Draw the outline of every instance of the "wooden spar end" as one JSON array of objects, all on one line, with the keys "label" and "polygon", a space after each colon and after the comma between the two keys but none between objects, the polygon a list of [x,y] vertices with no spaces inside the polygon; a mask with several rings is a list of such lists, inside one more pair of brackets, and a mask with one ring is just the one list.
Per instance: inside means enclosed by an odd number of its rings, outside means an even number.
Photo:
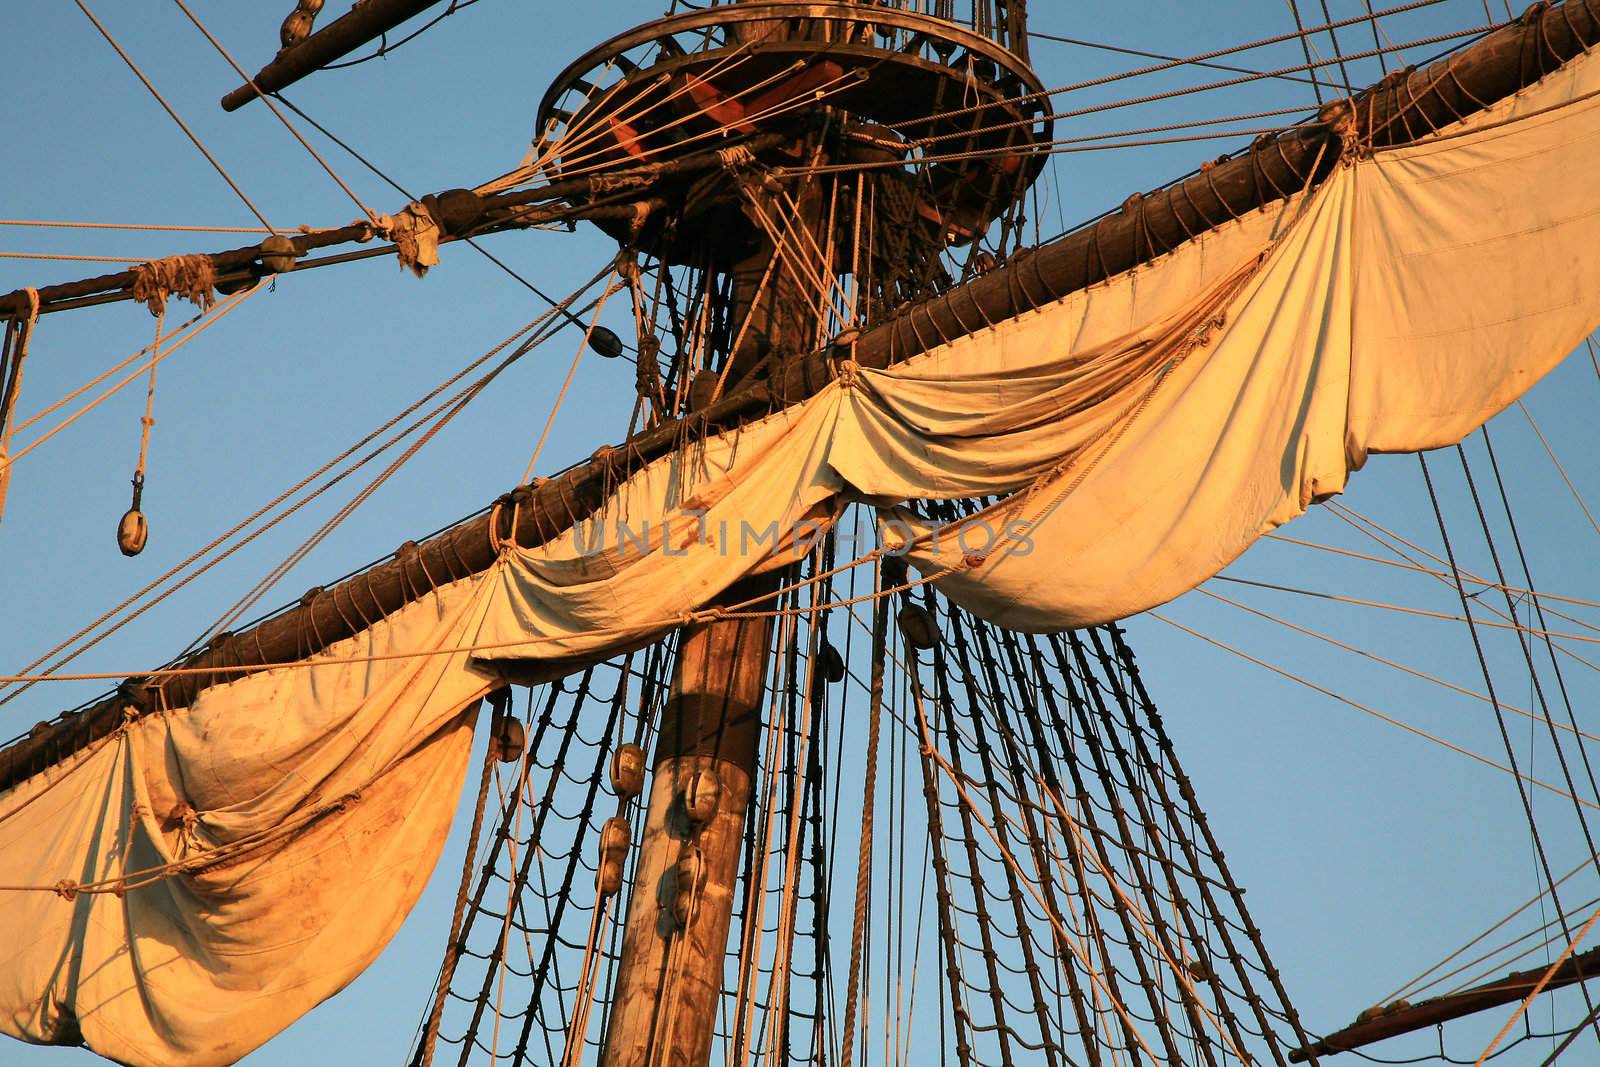
[{"label": "wooden spar end", "polygon": [[[1541,967],[1510,974],[1498,980],[1473,988],[1385,1011],[1375,1017],[1359,1021],[1308,1046],[1291,1051],[1288,1059],[1297,1063],[1356,1049],[1389,1038],[1525,999],[1538,987],[1548,968]],[[1600,975],[1600,947],[1571,957],[1554,970],[1540,992],[1547,992]]]},{"label": "wooden spar end", "polygon": [[242,85],[225,95],[221,101],[222,108],[232,113],[262,93],[271,93],[283,89],[373,40],[442,0],[365,0],[345,15],[297,43],[285,48],[255,76],[252,82]]}]

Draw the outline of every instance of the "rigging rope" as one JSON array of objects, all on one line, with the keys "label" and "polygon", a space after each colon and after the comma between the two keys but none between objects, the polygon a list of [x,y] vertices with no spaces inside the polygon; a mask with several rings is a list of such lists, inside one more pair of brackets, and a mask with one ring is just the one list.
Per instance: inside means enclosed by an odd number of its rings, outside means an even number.
[{"label": "rigging rope", "polygon": [[1600,535],[1600,523],[1571,479],[1539,425],[1524,402],[1519,399],[1518,406],[1537,436],[1560,476],[1593,529]]},{"label": "rigging rope", "polygon": [[103,37],[194,145],[263,226],[274,234],[278,233],[239,186],[144,74],[131,58],[89,8],[84,0],[73,0]]},{"label": "rigging rope", "polygon": [[[477,858],[478,843],[491,779],[497,759],[493,738],[486,745],[479,786],[464,854],[462,875],[453,911],[436,995],[415,1063],[430,1064],[449,989],[462,948],[462,922]],[[502,715],[510,697],[510,689],[501,689],[491,696],[495,717]]]},{"label": "rigging rope", "polygon": [[[1484,427],[1482,433],[1484,444],[1522,571],[1524,580],[1529,588],[1535,614],[1541,628],[1546,628],[1545,609],[1540,595],[1532,591],[1533,582],[1527,557],[1499,468],[1488,429]],[[1544,642],[1570,724],[1576,729],[1576,715],[1566,682],[1555,654],[1555,646],[1549,635],[1545,635]],[[1596,779],[1586,746],[1580,741],[1578,747],[1593,795],[1600,800],[1600,785]]]},{"label": "rigging rope", "polygon": [[175,4],[234,70],[252,89],[273,114],[332,179],[357,206],[368,219],[376,224],[379,218],[350,188],[316,151],[277,108],[268,94],[263,94],[252,77],[238,64],[220,42],[193,13],[183,0],[174,0]]},{"label": "rigging rope", "polygon": [[1153,618],[1278,675],[1330,698],[1491,768],[1513,775],[1520,784],[1524,782],[1595,810],[1600,810],[1600,804],[1567,793],[1558,787],[1521,773],[1472,751],[1299,676],[1293,672],[1276,666],[1213,637],[1195,630],[1157,612],[1152,611],[1147,613]]},{"label": "rigging rope", "polygon": [[[1587,935],[1600,915],[1598,909],[1585,923],[1576,936],[1571,937],[1567,946],[1559,958],[1548,968],[1511,1017],[1496,1034],[1475,1062],[1474,1067],[1480,1067],[1490,1056],[1513,1026],[1525,1013],[1533,1001],[1543,990],[1556,971],[1571,955],[1578,945]],[[1595,1008],[1591,1006],[1589,1011],[1594,1012]]]},{"label": "rigging rope", "polygon": [[[1330,636],[1299,625],[1289,620],[1255,608],[1202,587],[1195,590],[1201,594],[1266,620],[1386,666],[1468,697],[1487,702],[1489,697],[1446,680],[1341,641]],[[1582,738],[1600,741],[1600,735],[1586,733],[1576,728],[1554,722],[1549,718],[1511,704],[1500,704],[1501,708],[1537,722],[1545,722],[1553,728],[1570,731]]]},{"label": "rigging rope", "polygon": [[[229,541],[264,515],[348,459],[527,334],[546,324],[554,310],[544,313],[443,382],[352,445],[163,574],[18,671],[22,676],[99,628],[103,624]],[[46,677],[130,622],[290,516],[425,425],[463,394],[458,393],[428,413],[318,488],[147,603],[45,670]],[[7,703],[35,684],[32,680],[0,697],[0,704]],[[602,277],[601,273],[567,299],[569,304]],[[0,680],[0,689],[9,684]]]},{"label": "rigging rope", "polygon": [[[1056,88],[1028,93],[958,109],[931,113],[909,121],[915,123],[926,123],[934,120],[960,118],[997,107],[1018,104],[1154,73],[1301,38],[1303,33],[1290,32],[1119,73],[1086,80]],[[1447,0],[1416,0],[1378,12],[1377,18],[1433,6]],[[1370,16],[1358,15],[1320,26],[1306,28],[1304,33],[1315,33],[1368,21]],[[1315,66],[1328,66],[1328,62],[1313,65],[1309,63],[1305,66],[1284,68],[1262,73],[1260,77],[1265,78],[1311,70]],[[1422,45],[1438,42],[1430,39],[1412,43]],[[1348,59],[1367,58],[1353,55]],[[1390,48],[1383,51],[1394,51],[1399,49]]]},{"label": "rigging rope", "polygon": [[[412,202],[417,201],[418,197],[399,184],[383,170],[379,168],[345,141],[334,134],[280,93],[273,93],[274,97],[381,180]],[[472,236],[464,236],[464,241],[498,268],[553,308],[560,309],[570,322],[577,324],[578,320],[565,310],[561,303],[546,293],[489,251]]]},{"label": "rigging rope", "polygon": [[[0,219],[0,225],[47,228],[63,228],[187,232],[270,234],[275,232],[269,229],[250,227],[218,227],[120,223],[104,223],[68,221],[7,219]],[[114,260],[120,262],[137,262],[147,257],[134,257],[129,259]]]},{"label": "rigging rope", "polygon": [[[1576,796],[1577,790],[1564,747],[1550,717],[1550,711],[1528,642],[1523,634],[1518,633],[1518,645],[1528,670],[1532,687],[1547,726],[1549,733],[1567,789]],[[1464,449],[1458,444],[1456,449],[1479,520],[1497,577],[1504,583],[1506,578]],[[1600,874],[1600,857],[1584,811],[1580,806],[1574,805],[1575,814],[1589,853],[1596,856],[1596,871]],[[1508,593],[1503,593],[1508,614],[1516,622],[1516,603]],[[1593,789],[1594,780],[1591,774],[1590,783]],[[1578,744],[1581,750],[1583,745],[1580,737]]]},{"label": "rigging rope", "polygon": [[[1538,867],[1561,922],[1563,932],[1571,941],[1572,935],[1566,923],[1567,912],[1556,893],[1555,880],[1533,810],[1532,799],[1524,785],[1515,751],[1499,705],[1488,662],[1459,572],[1441,508],[1424,454],[1417,453],[1418,458],[1450,568],[1455,577],[1454,585],[1466,619],[1467,627],[1495,712],[1496,722],[1536,854]],[[1587,1007],[1593,1010],[1594,1002],[1586,985],[1579,985]],[[1584,804],[1575,793],[1562,793],[1580,807]],[[1600,1025],[1596,1025],[1596,1035],[1600,1038]]]},{"label": "rigging rope", "polygon": [[1295,34],[1298,38],[1303,51],[1317,104],[1320,108],[1324,101],[1321,88],[1317,80],[1312,58],[1312,50],[1310,37],[1306,30],[1300,14],[1296,0],[1285,0],[1292,15],[1296,28]]},{"label": "rigging rope", "polygon": [[879,597],[874,603],[871,642],[872,651],[865,780],[862,805],[861,833],[857,865],[854,913],[840,1055],[840,1067],[851,1067],[856,1043],[856,1013],[861,981],[860,973],[871,889],[871,863],[873,848],[873,823],[875,812],[875,787],[882,713],[884,672],[887,646],[888,597]]},{"label": "rigging rope", "polygon": [[[1199,60],[1191,60],[1169,55],[1036,31],[1029,31],[1030,37],[1092,49],[1169,62],[1178,65],[1190,65],[1223,71],[1236,74],[1250,74],[1265,78],[1270,77],[1303,84],[1315,84],[1313,79],[1296,77],[1289,75],[1271,75],[1267,72],[1254,69]],[[1337,86],[1349,92],[1354,92],[1355,88],[1349,85]]]},{"label": "rigging rope", "polygon": [[579,365],[589,345],[609,297],[625,284],[620,270],[614,270],[612,279],[601,295],[565,378],[558,392],[550,413],[543,427],[527,468],[521,484],[530,484],[539,459],[557,415],[561,408]]},{"label": "rigging rope", "polygon": [[199,323],[189,334],[163,351],[157,352],[153,347],[147,347],[79,389],[68,397],[26,420],[19,429],[30,425],[44,414],[60,406],[147,352],[152,352],[150,361],[132,371],[101,394],[6,459],[0,460],[0,470],[7,470],[19,460],[71,425],[163,360],[169,357],[215,322],[219,321],[261,287],[258,285],[229,297],[216,306],[209,319],[202,323],[199,316],[184,324],[184,328]]},{"label": "rigging rope", "polygon": [[[1339,602],[1450,622],[1468,622],[1467,616],[1456,615],[1372,600],[1295,587],[1281,584],[1223,575],[1219,575],[1210,580],[1274,590]],[[1600,642],[1600,637],[1560,631],[1545,631],[1538,628],[1516,623],[1475,620],[1478,626],[1594,644]],[[1484,583],[1492,588],[1494,583]]]},{"label": "rigging rope", "polygon": [[428,426],[413,443],[285,559],[274,568],[215,623],[195,644],[225,630],[238,620],[296,565],[363,504],[472,402],[505,370],[564,325],[558,324],[545,333],[537,334],[508,355],[477,380],[458,392],[423,420]]},{"label": "rigging rope", "polygon": [[[1351,550],[1292,537],[1276,532],[1268,532],[1264,538],[1313,550],[1438,578],[1450,579],[1448,573],[1411,562],[1386,559]],[[1541,591],[1524,586],[1504,586],[1472,574],[1468,571],[1462,571],[1463,578],[1486,589],[1500,589],[1533,602],[1541,602],[1547,600],[1587,607],[1600,608],[1600,602]],[[1559,616],[1577,624],[1600,628],[1570,615]],[[1475,600],[1479,594],[1473,593]]]}]

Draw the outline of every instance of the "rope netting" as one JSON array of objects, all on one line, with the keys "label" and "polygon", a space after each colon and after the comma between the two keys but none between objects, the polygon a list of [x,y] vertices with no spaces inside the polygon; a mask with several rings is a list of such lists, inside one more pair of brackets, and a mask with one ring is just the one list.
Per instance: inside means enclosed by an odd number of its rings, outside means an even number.
[{"label": "rope netting", "polygon": [[[1036,637],[1005,632],[971,617],[923,585],[855,607],[827,575],[832,543],[821,546],[789,584],[771,650],[765,720],[715,1023],[714,1059],[732,1062],[898,1062],[1104,1064],[1127,1062],[1277,1062],[1306,1041],[1119,628]],[[636,851],[616,899],[598,894],[601,827],[615,814],[641,824],[640,804],[604,787],[612,754],[626,741],[650,748],[670,681],[674,653],[669,641],[529,692],[524,715],[527,755],[497,775],[486,824],[494,827],[479,851],[431,1060],[418,1053],[413,1063],[575,1063],[604,1046]],[[871,582],[860,567],[836,577],[842,587]],[[865,820],[860,780],[877,782]],[[874,719],[883,732],[878,744],[866,743]]]}]

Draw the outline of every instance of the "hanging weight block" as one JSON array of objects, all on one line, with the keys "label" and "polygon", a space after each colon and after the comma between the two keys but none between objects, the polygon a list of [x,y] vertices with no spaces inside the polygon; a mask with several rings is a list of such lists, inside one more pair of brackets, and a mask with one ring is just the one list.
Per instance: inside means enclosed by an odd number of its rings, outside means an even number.
[{"label": "hanging weight block", "polygon": [[684,848],[674,867],[674,892],[672,896],[672,903],[674,918],[681,929],[687,927],[694,912],[694,906],[705,884],[706,872],[704,857],[696,846],[689,845]]},{"label": "hanging weight block", "polygon": [[839,651],[830,643],[824,641],[819,648],[819,668],[821,676],[830,684],[837,684],[844,679],[846,671],[845,663]]},{"label": "hanging weight block", "polygon": [[588,343],[590,348],[602,357],[613,359],[621,357],[625,350],[621,339],[614,331],[602,326],[595,326],[590,334]]},{"label": "hanging weight block", "polygon": [[503,763],[514,762],[520,758],[524,750],[526,739],[525,730],[520,720],[510,715],[501,714],[497,712],[492,722],[490,743],[494,750],[496,759]]},{"label": "hanging weight block", "polygon": [[720,804],[721,786],[719,778],[714,771],[703,769],[694,772],[684,786],[681,796],[684,811],[690,821],[697,827],[702,826],[714,817]]},{"label": "hanging weight block", "polygon": [[123,555],[130,557],[140,554],[146,545],[148,538],[148,522],[144,514],[136,508],[131,508],[122,516],[117,529],[117,540],[118,546]]},{"label": "hanging weight block", "polygon": [[911,649],[924,650],[933,648],[938,640],[937,626],[928,611],[920,605],[909,604],[902,608],[897,617],[897,622],[907,644]]},{"label": "hanging weight block", "polygon": [[639,745],[625,742],[613,755],[610,764],[610,783],[613,791],[619,798],[627,800],[642,793],[645,768],[645,754]]},{"label": "hanging weight block", "polygon": [[291,238],[275,234],[263,240],[259,246],[259,258],[263,268],[267,273],[278,274],[285,273],[293,270],[299,253]]},{"label": "hanging weight block", "polygon": [[597,878],[597,886],[601,896],[611,896],[619,891],[623,880],[623,870],[627,852],[631,841],[631,829],[627,819],[617,816],[607,820],[602,829],[599,841],[599,860]]}]

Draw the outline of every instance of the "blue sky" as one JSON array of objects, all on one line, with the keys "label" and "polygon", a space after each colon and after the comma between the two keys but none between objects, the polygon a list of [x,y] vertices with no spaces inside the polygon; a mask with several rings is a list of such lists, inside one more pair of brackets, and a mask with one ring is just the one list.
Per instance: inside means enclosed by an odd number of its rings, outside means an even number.
[{"label": "blue sky", "polygon": [[[144,390],[130,387],[17,465],[0,539],[0,668],[19,667],[542,312],[544,304],[469,248],[453,246],[424,281],[381,259],[285,277],[161,367],[146,497],[151,547],[134,561],[119,556],[112,540],[136,456]],[[1536,866],[1510,778],[1143,616],[1128,624],[1149,683],[1297,1005],[1313,1029],[1332,1029],[1536,892]],[[481,0],[390,57],[311,79],[288,96],[415,193],[476,184],[517,164],[533,130],[535,105],[555,71],[594,42],[659,12],[659,0],[580,5]],[[0,212],[5,218],[251,227],[251,216],[69,2],[10,11],[0,76],[8,107]],[[474,510],[519,481],[579,339],[566,333],[508,374],[268,595],[268,608]],[[342,225],[360,213],[259,103],[228,116],[215,103],[238,79],[171,4],[102,0],[94,9],[270,220],[281,227]],[[364,976],[247,1063],[398,1062],[426,997],[446,928],[461,844],[453,841],[427,894],[390,951]],[[1504,759],[1489,709],[1193,593],[1162,614],[1490,758]],[[1592,555],[1600,539],[1524,418],[1514,408],[1490,427],[1540,589],[1600,601]],[[1175,54],[1195,53],[1292,29],[1282,3],[1036,3],[1033,30]],[[343,500],[316,506],[183,589],[79,661],[84,670],[135,671],[181,649]],[[1210,589],[1479,691],[1483,685],[1467,632],[1458,625],[1214,582]],[[1184,172],[1239,142],[1204,141],[1058,156],[1039,192],[1047,234]],[[121,304],[44,318],[27,369],[22,416],[149,342],[154,321],[142,307]],[[1229,574],[1454,614],[1454,594],[1433,580],[1283,544],[1263,543]],[[586,359],[557,418],[539,467],[554,470],[619,437],[633,390],[629,365]],[[1600,380],[1581,352],[1533,391],[1528,404],[1583,496],[1600,498],[1590,465]],[[1310,85],[1277,81],[1064,120],[1061,137],[1312,104]],[[246,235],[0,228],[0,252],[145,258],[250,243]],[[547,292],[562,296],[602,266],[615,247],[596,231],[496,235],[486,245]],[[1345,498],[1348,506],[1436,552],[1439,536],[1414,457],[1376,457]],[[277,24],[290,5],[212,3],[193,6],[242,63],[254,67],[276,50]],[[1462,565],[1483,574],[1491,567],[1453,451],[1430,458]],[[1043,82],[1058,87],[1141,63],[1041,38],[1032,45]],[[41,685],[0,711],[6,736],[95,694],[93,682]],[[1394,42],[1481,23],[1481,3],[1457,0],[1385,22]],[[1569,804],[1548,794],[1536,802],[1553,868],[1562,873],[1584,858]],[[0,258],[0,292],[118,269],[115,265]],[[1059,106],[1077,108],[1229,76],[1189,70],[1057,97]],[[1502,700],[1527,708],[1534,698],[1515,643],[1499,637],[1487,648]],[[402,199],[311,130],[306,134],[361,198],[381,212]],[[1286,533],[1367,553],[1377,551],[1336,517],[1319,508]],[[1524,719],[1512,729],[1525,770],[1555,782],[1559,771]],[[85,1053],[4,1045],[0,1063],[30,1066],[92,1062]],[[1506,1013],[1450,1031],[1450,1052],[1472,1058]],[[1600,685],[1594,669],[1566,664],[1581,723]],[[1288,44],[1223,61],[1270,68],[1300,62],[1299,45]],[[1550,1045],[1532,1041],[1499,1062],[1538,1063]],[[1339,38],[1345,52],[1372,47],[1370,30],[1354,26]],[[1397,1057],[1429,1048],[1426,1036],[1376,1051]],[[1372,60],[1352,65],[1352,83],[1381,73]],[[1475,475],[1488,471],[1477,439],[1468,444]],[[1356,0],[1337,0],[1335,17],[1360,11]]]}]

